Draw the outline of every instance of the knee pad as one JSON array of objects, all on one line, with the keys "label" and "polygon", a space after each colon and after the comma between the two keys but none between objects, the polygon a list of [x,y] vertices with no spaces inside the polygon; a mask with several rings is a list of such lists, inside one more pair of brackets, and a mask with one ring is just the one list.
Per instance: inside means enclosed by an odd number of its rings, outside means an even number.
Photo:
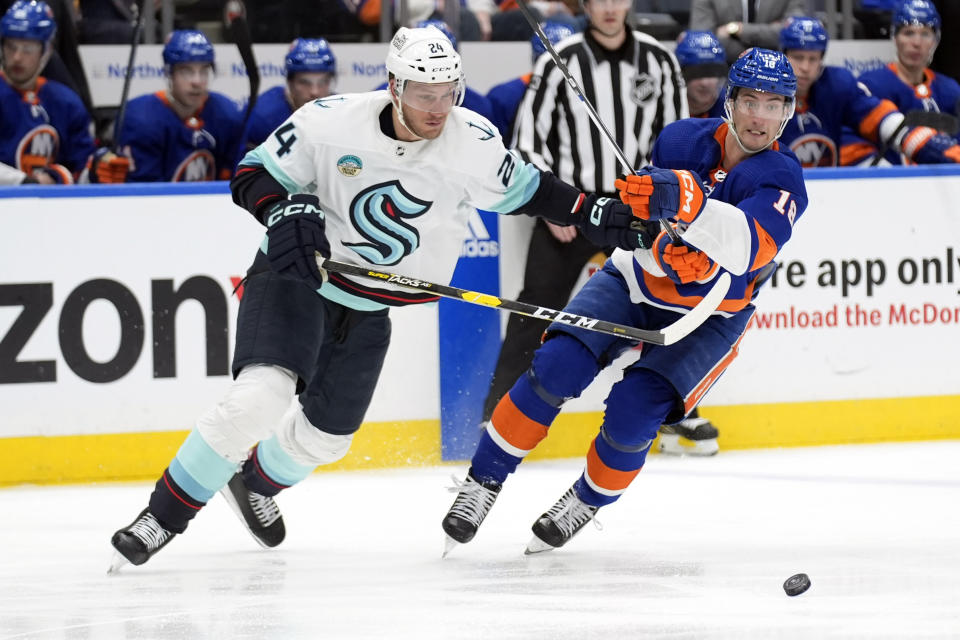
[{"label": "knee pad", "polygon": [[351,445],[354,434],[333,434],[325,432],[311,424],[301,409],[295,413],[293,420],[287,421],[276,434],[277,440],[282,450],[298,465],[313,467],[338,461],[345,456]]},{"label": "knee pad", "polygon": [[230,387],[225,397],[214,407],[206,412],[197,422],[197,430],[209,446],[218,454],[234,463],[244,462],[251,446],[271,433],[283,419],[285,413],[290,406],[296,390],[297,376],[287,369],[274,365],[251,365],[244,368]]},{"label": "knee pad", "polygon": [[613,386],[607,397],[603,431],[608,440],[623,449],[641,447],[655,438],[660,426],[678,401],[678,396],[672,385],[660,375],[648,369],[638,368],[630,368],[624,373],[624,378]]},{"label": "knee pad", "polygon": [[558,332],[548,339],[535,353],[531,369],[539,388],[560,401],[579,396],[596,376],[599,370],[599,364],[591,351],[577,339],[567,334]]}]

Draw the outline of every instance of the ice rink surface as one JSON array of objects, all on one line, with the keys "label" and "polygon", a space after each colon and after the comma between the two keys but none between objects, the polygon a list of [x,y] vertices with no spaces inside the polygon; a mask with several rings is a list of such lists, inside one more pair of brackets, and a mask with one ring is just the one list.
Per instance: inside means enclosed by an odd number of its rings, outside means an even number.
[{"label": "ice rink surface", "polygon": [[[578,461],[528,462],[511,478],[477,537],[442,560],[443,535],[439,523],[452,501],[450,474],[464,475],[465,464],[389,471],[317,474],[279,497],[289,535],[277,550],[260,550],[218,495],[189,527],[148,563],[107,577],[112,532],[132,520],[145,505],[152,483],[2,489],[0,495],[0,638],[166,639],[429,638],[575,638],[586,639],[657,638],[684,639],[959,638],[960,622],[960,441],[719,453],[711,459],[653,457],[619,503],[599,511],[600,531],[590,525],[563,549],[535,556],[523,555],[532,522],[564,492],[580,473]],[[798,597],[786,597],[781,584],[798,571],[809,574],[813,587]]]}]

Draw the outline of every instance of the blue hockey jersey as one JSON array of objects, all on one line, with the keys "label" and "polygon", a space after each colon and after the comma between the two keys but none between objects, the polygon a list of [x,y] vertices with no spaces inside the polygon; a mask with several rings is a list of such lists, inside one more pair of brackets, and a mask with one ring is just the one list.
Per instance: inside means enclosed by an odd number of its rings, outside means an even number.
[{"label": "blue hockey jersey", "polygon": [[287,98],[285,87],[281,85],[270,89],[261,94],[258,98],[251,113],[245,134],[246,145],[247,149],[252,149],[264,142],[269,135],[294,112]]},{"label": "blue hockey jersey", "polygon": [[79,96],[63,84],[39,76],[35,91],[21,92],[11,86],[0,73],[0,161],[29,174],[35,169],[53,164],[64,165],[76,178],[94,149],[90,118]]},{"label": "blue hockey jersey", "polygon": [[[889,100],[904,114],[914,111],[923,111],[949,113],[955,116],[960,115],[960,85],[956,80],[927,68],[924,72],[924,81],[915,87],[906,83],[897,75],[895,62],[860,75],[859,79],[875,97]],[[863,136],[852,130],[845,130],[843,140],[843,164],[855,164],[876,153],[876,147],[863,141]],[[902,155],[892,150],[886,154],[885,159],[893,164],[900,164],[904,161]]]},{"label": "blue hockey jersey", "polygon": [[511,133],[518,109],[532,77],[532,72],[522,76],[494,86],[488,92],[486,97],[490,104],[492,115],[489,119],[496,125],[508,147],[512,141]]},{"label": "blue hockey jersey", "polygon": [[780,139],[781,144],[791,149],[804,167],[830,167],[839,165],[843,126],[847,126],[865,139],[877,143],[879,125],[884,118],[897,110],[893,103],[868,94],[849,71],[841,67],[825,66],[821,75],[812,85],[805,100],[799,99],[794,117],[788,122]]},{"label": "blue hockey jersey", "polygon": [[[652,160],[655,166],[668,169],[687,169],[697,173],[705,185],[709,196],[704,209],[698,217],[682,234],[685,241],[703,251],[719,264],[737,264],[738,268],[729,270],[732,280],[730,290],[717,310],[722,313],[734,313],[744,308],[755,297],[761,270],[770,263],[792,234],[793,227],[808,205],[801,166],[794,154],[775,143],[772,148],[750,156],[738,163],[727,173],[723,168],[728,125],[723,120],[687,118],[667,125],[660,134],[653,149]],[[625,277],[634,299],[644,299],[657,306],[681,310],[694,307],[713,286],[713,281],[678,284],[663,274],[649,250],[638,250],[632,253],[616,249],[613,262]]]},{"label": "blue hockey jersey", "polygon": [[181,120],[169,103],[165,91],[158,92],[131,99],[127,108],[127,114],[117,139],[124,153],[132,159],[128,182],[152,182],[165,181],[176,182],[222,180],[231,177],[238,157],[237,146],[241,141],[242,116],[236,104],[224,95],[211,92],[200,111],[185,120]]}]

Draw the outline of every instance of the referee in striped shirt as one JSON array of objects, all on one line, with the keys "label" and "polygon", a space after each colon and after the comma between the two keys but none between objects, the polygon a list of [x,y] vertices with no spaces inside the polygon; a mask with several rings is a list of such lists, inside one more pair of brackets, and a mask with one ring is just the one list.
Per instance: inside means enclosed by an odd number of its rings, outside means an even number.
[{"label": "referee in striped shirt", "polygon": [[[665,125],[689,115],[682,75],[674,55],[650,36],[632,30],[627,22],[632,0],[582,0],[582,6],[589,21],[585,32],[566,37],[555,46],[559,55],[635,169],[648,164],[655,139]],[[513,146],[523,158],[586,192],[598,192],[617,199],[613,181],[625,172],[614,153],[590,119],[586,109],[549,55],[539,58],[515,120]],[[574,227],[561,227],[538,219],[530,240],[520,301],[560,309],[566,305],[582,270],[592,256],[607,248],[595,246],[579,235]],[[530,365],[541,335],[548,323],[512,313],[484,407],[483,420],[488,421],[499,400]]]}]

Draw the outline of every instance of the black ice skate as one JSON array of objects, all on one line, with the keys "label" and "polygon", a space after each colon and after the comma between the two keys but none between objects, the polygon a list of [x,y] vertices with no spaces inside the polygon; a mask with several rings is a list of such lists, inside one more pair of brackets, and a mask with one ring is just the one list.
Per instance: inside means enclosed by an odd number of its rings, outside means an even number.
[{"label": "black ice skate", "polygon": [[227,485],[220,490],[220,492],[254,538],[260,545],[266,548],[276,547],[285,539],[285,528],[282,516],[276,503],[272,497],[266,496],[250,491],[245,485],[240,474],[234,474]]},{"label": "black ice skate", "polygon": [[719,433],[716,427],[706,419],[701,417],[691,417],[672,425],[661,425],[658,449],[662,453],[678,455],[712,456],[718,452],[719,448],[717,440]]},{"label": "black ice skate", "polygon": [[479,527],[491,509],[502,487],[501,483],[490,481],[481,482],[474,477],[471,469],[463,483],[454,478],[455,486],[450,488],[450,492],[457,491],[457,497],[442,522],[443,529],[447,536],[443,558],[459,543],[467,543],[474,537]]},{"label": "black ice skate", "polygon": [[525,553],[532,554],[550,550],[561,547],[594,518],[598,508],[587,504],[580,500],[572,486],[553,506],[536,521],[532,527],[534,536],[528,544]]},{"label": "black ice skate", "polygon": [[134,565],[142,565],[174,538],[176,534],[169,531],[162,526],[148,509],[144,509],[134,521],[128,526],[115,532],[111,539],[111,544],[117,550],[107,574],[113,574],[128,562]]}]

